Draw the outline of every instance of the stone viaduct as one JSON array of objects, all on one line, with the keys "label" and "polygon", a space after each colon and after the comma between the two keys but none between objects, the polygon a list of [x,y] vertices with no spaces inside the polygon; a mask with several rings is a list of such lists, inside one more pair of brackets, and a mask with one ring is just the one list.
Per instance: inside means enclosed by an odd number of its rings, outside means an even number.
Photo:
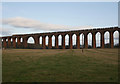
[{"label": "stone viaduct", "polygon": [[[58,39],[59,41],[58,36],[61,35],[62,37],[62,49],[65,49],[65,36],[68,35],[69,35],[69,48],[71,49],[73,48],[72,41],[72,37],[74,33],[76,36],[76,48],[79,49],[80,49],[80,34],[83,34],[84,36],[84,48],[88,48],[88,40],[87,36],[90,32],[92,35],[92,48],[96,48],[96,38],[95,36],[97,32],[99,32],[101,36],[100,39],[101,37],[101,48],[104,48],[104,34],[107,30],[109,32],[110,36],[110,47],[112,48],[114,47],[113,34],[116,30],[117,31],[120,33],[120,29],[120,28],[116,27],[110,27],[108,28],[102,28],[90,29],[80,30],[68,31],[52,32],[42,33],[28,34],[14,35],[10,36],[0,37],[2,43],[2,47],[6,48],[10,48],[8,47],[12,46],[12,48],[16,48],[16,46],[17,44],[17,47],[24,46],[21,48],[27,48],[28,46],[28,45],[27,41],[29,37],[33,37],[34,39],[35,44],[36,46],[40,46],[40,38],[42,35],[42,49],[45,49],[46,47],[45,42],[46,42],[45,38],[47,35],[49,39],[48,44],[48,48],[51,49],[52,47],[52,37],[54,34],[55,38],[55,49],[58,49],[59,45],[58,44]],[[120,46],[120,40],[119,41],[119,48]],[[119,33],[119,39],[120,39],[120,35]],[[22,43],[21,40],[21,39],[23,39]]]}]

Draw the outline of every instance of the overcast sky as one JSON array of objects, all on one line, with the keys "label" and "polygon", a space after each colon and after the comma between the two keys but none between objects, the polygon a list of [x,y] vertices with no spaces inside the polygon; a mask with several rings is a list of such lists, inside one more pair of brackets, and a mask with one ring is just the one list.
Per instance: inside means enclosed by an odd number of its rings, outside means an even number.
[{"label": "overcast sky", "polygon": [[[86,28],[100,27],[104,27],[117,26],[118,24],[118,7],[117,2],[4,2],[2,5],[3,23],[3,35],[6,35],[8,30],[8,35],[10,34],[29,33],[34,33],[50,31],[66,30],[70,30]],[[4,32],[5,30],[5,34]]]}]

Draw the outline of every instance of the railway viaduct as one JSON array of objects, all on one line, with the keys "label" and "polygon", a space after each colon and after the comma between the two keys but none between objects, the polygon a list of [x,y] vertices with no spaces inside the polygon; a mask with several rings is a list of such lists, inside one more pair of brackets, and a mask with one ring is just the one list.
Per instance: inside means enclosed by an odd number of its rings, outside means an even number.
[{"label": "railway viaduct", "polygon": [[[52,47],[52,37],[54,34],[55,38],[55,48],[57,49],[59,48],[58,41],[59,41],[58,36],[61,35],[62,37],[62,49],[65,49],[65,36],[68,35],[69,37],[69,48],[71,49],[73,48],[72,41],[72,37],[74,33],[76,36],[76,48],[79,49],[80,49],[80,34],[83,34],[84,36],[84,48],[88,48],[88,40],[87,36],[90,32],[92,35],[92,48],[96,48],[96,38],[95,36],[97,32],[99,32],[101,36],[100,35],[101,40],[100,43],[101,41],[100,45],[101,43],[101,48],[104,48],[105,40],[104,42],[105,38],[104,40],[104,34],[107,30],[109,32],[110,36],[110,47],[113,48],[114,48],[114,41],[113,34],[116,30],[117,31],[120,33],[120,29],[120,28],[116,27],[110,27],[108,28],[102,28],[90,29],[80,30],[68,31],[52,32],[42,33],[28,34],[14,35],[10,36],[0,37],[2,43],[2,47],[6,48],[10,48],[8,47],[12,46],[12,48],[16,48],[21,46],[24,46],[21,48],[26,48],[28,47],[28,43],[27,42],[29,37],[33,37],[34,41],[36,46],[40,46],[40,37],[42,37],[42,49],[45,49],[46,47],[45,42],[46,42],[45,38],[47,35],[49,39],[48,44],[48,48],[51,49]],[[120,46],[120,40],[119,41],[119,48]],[[119,39],[120,39],[120,35],[119,33]],[[22,43],[21,40],[21,39],[23,39]],[[16,46],[17,44],[17,47]]]}]

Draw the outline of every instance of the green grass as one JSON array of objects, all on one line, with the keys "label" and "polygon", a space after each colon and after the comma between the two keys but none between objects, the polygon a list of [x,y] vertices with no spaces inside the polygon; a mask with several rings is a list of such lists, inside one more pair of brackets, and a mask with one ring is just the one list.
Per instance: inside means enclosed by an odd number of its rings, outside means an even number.
[{"label": "green grass", "polygon": [[69,50],[70,49],[64,50],[60,49],[54,50],[48,49],[50,50],[30,49],[7,49],[2,51],[3,53],[3,82],[117,82],[118,78],[118,49],[84,49],[84,51],[82,54],[81,49],[77,49]]}]

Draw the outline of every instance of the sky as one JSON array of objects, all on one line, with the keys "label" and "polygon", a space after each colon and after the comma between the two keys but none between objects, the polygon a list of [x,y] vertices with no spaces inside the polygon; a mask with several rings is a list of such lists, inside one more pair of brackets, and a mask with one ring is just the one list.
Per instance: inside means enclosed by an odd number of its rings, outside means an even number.
[{"label": "sky", "polygon": [[3,2],[2,5],[2,23],[3,23],[1,27],[2,27],[2,36],[6,36],[16,34],[20,34],[37,33],[53,31],[62,31],[67,30],[65,31],[73,30],[88,29],[105,27],[109,27],[118,26],[118,3],[116,2]]}]

